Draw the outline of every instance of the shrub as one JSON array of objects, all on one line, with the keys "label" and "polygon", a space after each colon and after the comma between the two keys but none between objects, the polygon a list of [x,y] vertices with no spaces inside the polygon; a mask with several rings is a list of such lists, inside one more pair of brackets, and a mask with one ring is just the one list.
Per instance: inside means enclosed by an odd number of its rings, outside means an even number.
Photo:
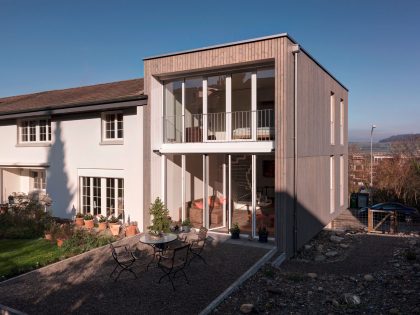
[{"label": "shrub", "polygon": [[152,225],[148,227],[149,231],[154,234],[166,233],[170,232],[170,229],[171,221],[169,217],[169,212],[165,205],[158,196],[150,207],[149,212],[152,217],[153,217],[152,221]]},{"label": "shrub", "polygon": [[52,222],[52,217],[45,210],[46,204],[38,199],[31,199],[31,197],[24,194],[19,194],[14,197],[14,204],[8,213],[0,214],[0,238],[22,239],[35,238],[43,236],[44,232]]},{"label": "shrub", "polygon": [[78,229],[74,231],[71,237],[67,239],[64,243],[62,248],[66,253],[70,255],[75,254],[79,254],[90,250],[94,248],[102,246],[107,244],[114,239],[111,236],[99,234],[82,229]]}]

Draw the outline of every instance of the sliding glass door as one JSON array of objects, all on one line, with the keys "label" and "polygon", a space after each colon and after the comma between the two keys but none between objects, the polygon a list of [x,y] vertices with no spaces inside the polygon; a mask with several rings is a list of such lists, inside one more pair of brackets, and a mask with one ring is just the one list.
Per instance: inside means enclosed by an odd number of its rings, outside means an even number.
[{"label": "sliding glass door", "polygon": [[275,231],[275,218],[274,203],[275,199],[274,186],[275,169],[274,154],[259,155],[247,154],[207,154],[166,155],[166,202],[172,218],[180,222],[188,218],[194,228],[203,226],[216,232],[228,233],[231,226],[237,223],[242,233],[257,238],[259,228],[265,227],[269,233],[269,237],[274,237]]}]

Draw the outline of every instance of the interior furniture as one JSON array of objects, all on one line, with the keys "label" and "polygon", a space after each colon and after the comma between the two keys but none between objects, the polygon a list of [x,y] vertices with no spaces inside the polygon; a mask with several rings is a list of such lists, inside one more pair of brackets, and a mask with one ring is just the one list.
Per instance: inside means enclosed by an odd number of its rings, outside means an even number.
[{"label": "interior furniture", "polygon": [[186,274],[184,270],[188,263],[188,260],[190,248],[190,244],[186,244],[182,246],[171,250],[166,251],[165,254],[161,253],[158,254],[159,257],[158,262],[158,268],[162,270],[164,274],[159,280],[159,284],[166,276],[170,280],[173,290],[175,291],[174,281],[173,280],[179,272],[182,273],[185,278],[187,283],[190,284]]}]

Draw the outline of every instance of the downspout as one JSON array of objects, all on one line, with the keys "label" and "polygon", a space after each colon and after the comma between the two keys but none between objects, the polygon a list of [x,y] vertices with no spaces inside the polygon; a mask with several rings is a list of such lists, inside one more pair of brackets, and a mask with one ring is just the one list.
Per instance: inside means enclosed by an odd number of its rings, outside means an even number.
[{"label": "downspout", "polygon": [[293,171],[294,169],[293,180],[294,185],[293,192],[293,255],[295,255],[297,251],[297,239],[298,235],[297,216],[297,209],[298,205],[297,198],[297,181],[298,153],[297,122],[298,124],[297,114],[298,116],[297,109],[297,95],[298,73],[298,54],[300,51],[300,46],[296,44],[292,46],[292,52],[294,56],[294,137],[293,135],[294,143],[294,150]]}]

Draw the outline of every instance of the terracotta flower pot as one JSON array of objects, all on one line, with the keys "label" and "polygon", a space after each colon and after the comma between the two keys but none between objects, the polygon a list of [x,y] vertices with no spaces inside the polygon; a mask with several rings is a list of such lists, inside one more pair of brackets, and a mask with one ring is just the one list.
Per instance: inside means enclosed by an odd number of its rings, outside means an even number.
[{"label": "terracotta flower pot", "polygon": [[45,233],[45,239],[51,241],[52,241],[52,234],[50,233]]},{"label": "terracotta flower pot", "polygon": [[110,229],[113,236],[118,236],[119,234],[120,228],[120,224],[116,223],[110,223],[109,226],[110,224]]},{"label": "terracotta flower pot", "polygon": [[128,225],[130,226],[127,226],[126,230],[126,234],[127,238],[129,236],[133,236],[137,234],[137,226],[133,225]]},{"label": "terracotta flower pot", "polygon": [[64,239],[59,238],[56,240],[57,244],[58,247],[62,247],[63,243],[64,243]]},{"label": "terracotta flower pot", "polygon": [[92,220],[85,220],[84,223],[85,223],[85,227],[89,229],[93,229],[94,227],[94,221]]},{"label": "terracotta flower pot", "polygon": [[76,218],[75,221],[75,225],[79,227],[82,227],[84,224],[84,219],[82,218]]},{"label": "terracotta flower pot", "polygon": [[99,231],[103,231],[106,230],[107,226],[107,222],[99,222],[98,225],[98,229]]}]

